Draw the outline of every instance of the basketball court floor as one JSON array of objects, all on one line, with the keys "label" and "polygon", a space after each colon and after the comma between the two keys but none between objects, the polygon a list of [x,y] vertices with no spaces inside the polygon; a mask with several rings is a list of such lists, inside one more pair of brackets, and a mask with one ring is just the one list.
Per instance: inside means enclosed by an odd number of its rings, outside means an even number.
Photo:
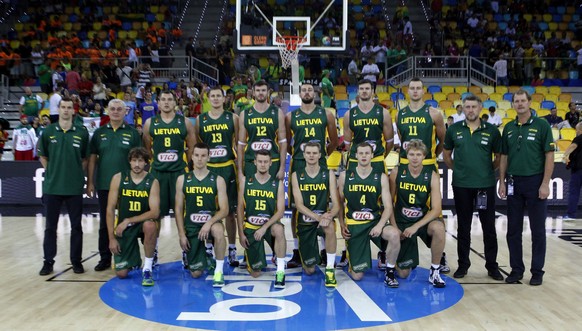
[{"label": "basketball court floor", "polygon": [[[344,270],[337,270],[338,287],[330,291],[323,286],[324,275],[321,271],[312,276],[303,275],[300,269],[287,270],[287,287],[283,290],[273,289],[273,267],[258,279],[251,279],[244,270],[228,268],[226,275],[227,286],[217,290],[212,288],[211,276],[205,275],[199,279],[192,279],[179,263],[181,255],[173,218],[162,221],[160,243],[160,266],[154,271],[155,287],[146,289],[141,286],[141,274],[135,270],[127,280],[115,280],[113,271],[97,272],[92,270],[100,258],[96,252],[98,221],[96,215],[85,215],[84,220],[84,258],[85,274],[74,274],[68,263],[69,221],[63,217],[59,224],[58,253],[53,274],[45,277],[38,276],[42,263],[42,246],[44,219],[41,214],[30,217],[0,216],[0,264],[3,284],[0,299],[2,330],[170,330],[182,328],[213,330],[346,330],[416,330],[420,328],[459,330],[577,330],[582,322],[582,277],[582,222],[563,222],[560,217],[548,218],[546,223],[548,242],[544,284],[538,287],[528,286],[529,276],[527,272],[521,284],[508,284],[490,279],[484,267],[482,237],[478,220],[474,216],[472,265],[466,278],[454,280],[452,274],[456,268],[455,217],[445,210],[447,217],[447,256],[452,270],[445,289],[435,289],[428,282],[429,250],[420,244],[421,265],[396,289],[389,289],[382,282],[382,273],[376,269],[369,271],[362,282],[353,282]],[[497,220],[499,251],[498,261],[505,276],[509,272],[507,247],[505,242],[506,216],[499,214]],[[529,232],[524,231],[524,260],[528,270],[531,246]],[[339,252],[344,245],[343,239],[338,239]]]}]

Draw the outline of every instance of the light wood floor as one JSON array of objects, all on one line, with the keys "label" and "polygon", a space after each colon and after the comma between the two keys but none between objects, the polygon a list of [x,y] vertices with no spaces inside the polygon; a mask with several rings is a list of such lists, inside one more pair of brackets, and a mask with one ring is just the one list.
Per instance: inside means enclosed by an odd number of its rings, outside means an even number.
[{"label": "light wood floor", "polygon": [[[44,220],[40,214],[35,217],[0,217],[0,267],[1,272],[0,318],[2,330],[169,330],[178,328],[137,319],[114,310],[104,304],[99,298],[98,291],[102,284],[113,276],[112,272],[96,272],[92,270],[98,261],[97,240],[98,220],[90,215],[84,218],[84,258],[85,274],[75,275],[69,268],[68,261],[69,231],[68,220],[61,220],[59,230],[58,253],[55,266],[55,273],[49,277],[37,276],[42,264],[42,244]],[[479,224],[474,217],[472,264],[469,274],[458,282],[464,286],[465,294],[461,301],[449,309],[424,318],[367,330],[417,330],[421,328],[436,330],[580,330],[582,322],[582,234],[578,238],[578,246],[557,237],[574,229],[582,229],[582,223],[564,223],[559,219],[547,219],[548,242],[544,284],[538,288],[527,285],[530,275],[526,273],[523,284],[510,285],[487,278],[483,259],[477,254],[483,251]],[[181,257],[173,220],[164,220],[162,224],[160,244],[161,262],[175,261]],[[509,272],[507,247],[505,240],[506,218],[502,214],[497,221],[499,240],[499,263],[503,271]],[[447,226],[448,231],[446,252],[453,272],[456,268],[455,218],[448,217]],[[527,232],[524,237],[524,260],[528,270],[531,244]],[[421,265],[427,267],[429,258],[427,248],[421,247]],[[338,240],[340,250],[344,245],[343,240]]]}]

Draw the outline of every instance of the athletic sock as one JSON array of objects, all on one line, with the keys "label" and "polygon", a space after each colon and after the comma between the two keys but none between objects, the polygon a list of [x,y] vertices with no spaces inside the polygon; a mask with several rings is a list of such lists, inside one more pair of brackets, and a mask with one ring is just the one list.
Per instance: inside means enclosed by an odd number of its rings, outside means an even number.
[{"label": "athletic sock", "polygon": [[440,268],[440,264],[431,264],[431,267],[434,269],[439,269]]},{"label": "athletic sock", "polygon": [[293,242],[294,244],[293,250],[296,250],[298,247],[298,238],[294,238]]},{"label": "athletic sock", "polygon": [[236,244],[229,244],[228,248],[231,249],[236,249]]},{"label": "athletic sock", "polygon": [[284,258],[277,258],[277,272],[286,270],[285,269],[285,263],[286,263]]},{"label": "athletic sock", "polygon": [[335,262],[336,254],[334,253],[326,253],[327,259],[327,263],[326,267],[327,269],[331,269],[335,267]]},{"label": "athletic sock", "polygon": [[153,257],[145,257],[145,263],[144,261],[143,271],[147,270],[151,271],[152,269],[153,261]]},{"label": "athletic sock", "polygon": [[389,268],[395,268],[395,265],[387,263],[386,262],[386,267]]},{"label": "athletic sock", "polygon": [[218,272],[222,272],[223,274],[224,264],[224,259],[217,259],[216,262],[216,269],[214,269]]}]

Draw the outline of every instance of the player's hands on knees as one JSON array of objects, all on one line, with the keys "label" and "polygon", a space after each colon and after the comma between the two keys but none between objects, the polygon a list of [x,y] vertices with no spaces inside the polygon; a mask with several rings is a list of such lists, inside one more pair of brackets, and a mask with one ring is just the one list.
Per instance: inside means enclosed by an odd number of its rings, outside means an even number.
[{"label": "player's hands on knees", "polygon": [[244,235],[240,237],[239,241],[242,247],[246,249],[250,248],[249,247],[249,242],[247,238]]},{"label": "player's hands on knees", "polygon": [[121,223],[119,223],[115,229],[115,235],[118,237],[122,237],[124,231],[127,227],[129,223],[125,218]]},{"label": "player's hands on knees", "polygon": [[381,235],[383,227],[383,223],[379,223],[378,225],[374,226],[371,230],[369,234],[371,237],[375,238]]},{"label": "player's hands on knees", "polygon": [[110,239],[109,246],[109,248],[112,254],[117,255],[119,255],[121,252],[120,247],[118,241],[114,238],[112,239]]},{"label": "player's hands on knees", "polygon": [[205,223],[200,230],[198,235],[198,239],[202,241],[202,240],[206,240],[208,239],[211,227],[211,224],[209,223]]},{"label": "player's hands on knees", "polygon": [[333,218],[330,213],[323,213],[325,214],[321,215],[319,223],[319,227],[326,227],[330,225],[332,223],[333,219]]},{"label": "player's hands on knees", "polygon": [[414,225],[407,228],[402,232],[401,237],[402,238],[410,238],[415,235],[418,230]]},{"label": "player's hands on knees", "polygon": [[183,251],[189,251],[190,249],[190,244],[187,238],[187,236],[183,235],[184,236],[180,236],[180,245]]},{"label": "player's hands on knees", "polygon": [[254,236],[255,240],[258,241],[262,240],[263,236],[265,235],[266,229],[263,225],[262,227],[255,231]]},{"label": "player's hands on knees", "polygon": [[342,237],[347,240],[351,238],[351,234],[347,227],[348,226],[342,226],[341,229]]}]

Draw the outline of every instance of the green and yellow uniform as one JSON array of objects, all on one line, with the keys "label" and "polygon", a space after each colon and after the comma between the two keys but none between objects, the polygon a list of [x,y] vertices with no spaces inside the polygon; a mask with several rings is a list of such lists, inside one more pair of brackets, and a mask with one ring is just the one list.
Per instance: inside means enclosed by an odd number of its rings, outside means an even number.
[{"label": "green and yellow uniform", "polygon": [[255,151],[264,149],[271,152],[272,164],[269,173],[275,178],[280,166],[280,157],[279,144],[278,140],[283,138],[278,136],[279,120],[279,110],[275,105],[270,105],[265,112],[259,112],[253,107],[244,111],[244,124],[247,134],[247,139],[244,156],[244,175],[248,177],[256,174],[256,168],[254,164]]},{"label": "green and yellow uniform", "polygon": [[351,270],[355,272],[364,272],[372,266],[370,243],[370,239],[378,247],[382,249],[387,246],[387,242],[380,237],[372,238],[369,235],[371,230],[379,221],[384,208],[382,201],[381,173],[372,172],[365,178],[360,177],[356,170],[346,170],[343,192],[345,200],[345,222],[351,234],[350,239],[346,240],[346,246]]},{"label": "green and yellow uniform", "polygon": [[191,248],[186,254],[190,271],[203,270],[207,268],[207,262],[205,248],[205,241],[197,239],[200,230],[205,223],[211,219],[219,208],[217,194],[218,194],[217,183],[218,175],[210,171],[203,179],[199,180],[192,171],[184,175],[183,191],[185,198],[185,204],[184,225],[187,237]]},{"label": "green and yellow uniform", "polygon": [[[38,146],[38,155],[46,157],[50,160],[50,166],[45,170],[43,185],[43,193],[55,195],[80,195],[84,194],[85,176],[82,163],[84,159],[88,158],[89,154],[89,135],[87,130],[83,127],[73,126],[68,130],[63,130],[57,122],[49,125],[41,137]],[[62,170],[67,168],[67,172]]]},{"label": "green and yellow uniform", "polygon": [[[305,169],[296,172],[297,179],[304,205],[316,214],[323,215],[328,209],[329,199],[330,195],[329,170],[321,167],[315,177],[310,177]],[[315,220],[298,212],[296,213],[297,227],[297,234],[299,239],[299,243],[298,247],[303,265],[307,267],[312,267],[320,263],[319,246],[318,248],[317,236],[324,236],[324,231],[319,227],[319,223]]]},{"label": "green and yellow uniform", "polygon": [[26,95],[24,97],[23,113],[29,117],[34,116],[34,117],[38,116],[40,108],[39,105],[38,99],[36,94],[31,94],[30,96]]},{"label": "green and yellow uniform", "polygon": [[234,212],[236,208],[237,195],[237,179],[236,166],[234,161],[236,157],[233,141],[234,141],[235,127],[234,118],[233,114],[225,111],[217,119],[213,119],[208,113],[203,114],[198,117],[199,125],[199,139],[210,147],[210,160],[207,165],[214,172],[218,175],[224,178],[227,188],[227,193],[230,204],[230,211]]},{"label": "green and yellow uniform", "polygon": [[400,151],[400,164],[408,164],[406,151],[409,141],[413,139],[420,139],[425,145],[427,149],[427,153],[423,161],[423,165],[434,165],[434,170],[436,170],[436,154],[435,156],[437,142],[436,141],[436,131],[432,117],[430,115],[430,106],[425,104],[418,111],[414,112],[407,106],[400,110],[398,115],[397,128],[400,136],[402,147]]},{"label": "green and yellow uniform", "polygon": [[351,108],[349,112],[349,127],[353,134],[349,152],[349,156],[348,169],[355,169],[357,165],[356,154],[357,147],[360,143],[367,142],[373,147],[373,157],[371,165],[374,170],[386,173],[386,169],[384,161],[385,156],[385,147],[383,139],[384,117],[384,111],[382,107],[378,105],[374,105],[372,109],[367,113],[362,112],[358,106]]},{"label": "green and yellow uniform", "polygon": [[510,122],[505,126],[502,137],[502,144],[501,153],[508,155],[507,176],[530,176],[544,173],[545,157],[545,153],[555,150],[551,128],[547,121],[537,117],[531,116],[529,120],[522,125],[515,120]]},{"label": "green and yellow uniform", "polygon": [[324,77],[321,82],[322,94],[322,106],[327,108],[331,106],[331,101],[334,95],[334,91],[332,82],[326,77]]},{"label": "green and yellow uniform", "polygon": [[314,110],[308,114],[304,112],[299,108],[291,114],[290,126],[291,132],[293,138],[292,149],[291,173],[305,168],[306,165],[303,153],[305,144],[311,142],[320,144],[321,157],[319,163],[322,168],[327,168],[326,157],[326,147],[327,127],[328,123],[325,109],[317,105]]},{"label": "green and yellow uniform", "polygon": [[[142,214],[150,210],[149,199],[151,188],[155,179],[149,172],[139,183],[135,183],[132,179],[130,171],[122,171],[121,175],[118,194],[118,201],[117,205],[118,211],[118,216],[115,223],[115,227],[126,219],[132,217]],[[121,251],[119,255],[114,255],[115,270],[123,270],[138,266],[142,263],[138,239],[142,236],[143,232],[142,228],[143,222],[135,224],[130,224],[124,231],[121,237],[116,236]]]},{"label": "green and yellow uniform", "polygon": [[[423,218],[430,209],[431,181],[434,169],[430,166],[423,166],[422,170],[416,178],[411,175],[407,165],[401,165],[398,169],[396,180],[396,192],[394,206],[394,210],[395,220],[401,232]],[[397,261],[398,268],[407,269],[417,266],[419,262],[418,253],[417,236],[423,240],[429,248],[431,244],[431,239],[427,234],[428,224],[418,230],[416,234],[410,238],[407,238],[401,241],[401,247]]]},{"label": "green and yellow uniform", "polygon": [[131,126],[124,123],[119,128],[114,129],[109,122],[108,124],[97,129],[92,136],[90,144],[91,154],[95,154],[99,156],[97,165],[96,184],[96,190],[109,190],[109,185],[112,177],[117,173],[130,170],[130,166],[127,158],[129,150],[142,145],[142,141],[139,132]]},{"label": "green and yellow uniform", "polygon": [[493,168],[492,155],[501,152],[501,136],[497,127],[489,123],[482,121],[479,127],[473,131],[468,127],[465,121],[460,121],[450,126],[446,132],[444,149],[449,150],[454,150],[456,155],[462,155],[463,157],[456,158],[454,164],[452,185],[457,187],[470,188],[485,188],[494,186],[496,182],[495,177],[495,169]]},{"label": "green and yellow uniform", "polygon": [[168,214],[170,208],[173,208],[175,199],[175,186],[177,178],[184,173],[186,167],[185,154],[185,141],[188,134],[184,117],[177,114],[171,122],[167,123],[162,120],[161,115],[156,115],[150,119],[149,133],[152,140],[152,148],[153,160],[150,171],[159,182],[160,188],[160,216],[164,216]]},{"label": "green and yellow uniform", "polygon": [[274,237],[271,236],[270,228],[266,230],[263,240],[256,241],[253,233],[270,220],[271,217],[276,213],[278,189],[279,181],[272,176],[266,182],[262,184],[253,175],[246,178],[243,192],[245,217],[244,230],[244,234],[247,238],[249,243],[249,247],[245,252],[245,256],[249,270],[260,270],[267,266],[264,248],[264,240],[274,249]]}]

